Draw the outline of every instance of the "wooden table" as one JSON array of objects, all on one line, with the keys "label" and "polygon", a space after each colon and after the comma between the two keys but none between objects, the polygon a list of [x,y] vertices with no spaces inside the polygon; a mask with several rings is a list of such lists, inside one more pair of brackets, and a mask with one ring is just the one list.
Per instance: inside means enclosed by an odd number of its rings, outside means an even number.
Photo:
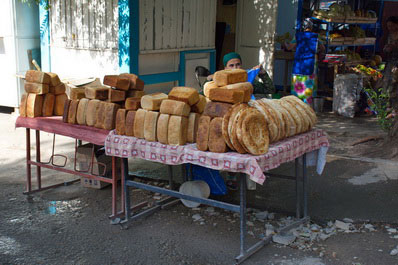
[{"label": "wooden table", "polygon": [[284,62],[284,80],[283,78],[284,84],[283,82],[284,88],[284,93],[289,94],[290,94],[290,89],[289,70],[289,62],[293,62],[294,58],[294,52],[289,52],[281,50],[275,50],[274,55],[274,60],[283,60]]}]

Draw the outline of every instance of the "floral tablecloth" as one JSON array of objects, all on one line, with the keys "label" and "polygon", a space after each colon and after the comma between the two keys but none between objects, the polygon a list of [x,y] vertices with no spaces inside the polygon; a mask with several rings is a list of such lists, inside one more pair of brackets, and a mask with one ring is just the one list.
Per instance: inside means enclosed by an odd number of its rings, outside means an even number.
[{"label": "floral tablecloth", "polygon": [[329,145],[327,134],[322,130],[318,129],[314,129],[308,132],[294,136],[270,145],[268,153],[259,156],[255,156],[248,154],[240,154],[235,152],[217,153],[201,151],[196,148],[196,144],[189,144],[181,146],[174,146],[162,144],[158,142],[149,142],[143,139],[139,139],[134,137],[117,135],[114,129],[109,133],[105,141],[105,145],[106,155],[127,158],[139,158],[170,165],[175,165],[189,163],[198,165],[218,170],[246,173],[253,181],[259,184],[263,184],[266,178],[265,172],[278,167],[283,163],[292,161],[306,153],[307,153],[307,165],[317,166],[318,175],[322,173],[326,160],[326,155]]}]

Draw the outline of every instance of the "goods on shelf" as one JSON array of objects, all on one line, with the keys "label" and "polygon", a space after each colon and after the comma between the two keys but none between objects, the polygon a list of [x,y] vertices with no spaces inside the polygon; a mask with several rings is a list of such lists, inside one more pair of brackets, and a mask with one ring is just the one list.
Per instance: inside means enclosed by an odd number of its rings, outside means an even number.
[{"label": "goods on shelf", "polygon": [[354,61],[361,61],[362,59],[359,53],[357,53],[351,50],[345,50],[341,51],[337,51],[334,53],[338,54],[342,54],[346,55],[347,61],[351,62]]},{"label": "goods on shelf", "polygon": [[364,65],[363,65],[360,64],[355,67],[352,68],[352,70],[358,73],[361,73],[366,75],[375,79],[379,79],[383,77],[382,73],[375,69],[371,67],[367,67]]},{"label": "goods on shelf", "polygon": [[372,10],[352,10],[351,6],[347,4],[339,4],[335,3],[329,6],[329,10],[313,10],[313,17],[329,22],[342,23],[376,23],[377,19],[376,13]]}]

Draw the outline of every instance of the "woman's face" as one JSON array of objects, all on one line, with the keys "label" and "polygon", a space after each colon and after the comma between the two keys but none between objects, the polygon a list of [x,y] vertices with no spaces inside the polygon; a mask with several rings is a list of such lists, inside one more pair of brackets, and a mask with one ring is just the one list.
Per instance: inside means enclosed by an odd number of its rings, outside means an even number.
[{"label": "woman's face", "polygon": [[241,69],[242,65],[241,64],[241,60],[237,58],[236,58],[229,60],[226,65],[225,68],[226,69]]},{"label": "woman's face", "polygon": [[388,23],[387,21],[387,28],[389,32],[398,32],[398,24],[394,23],[389,21]]}]

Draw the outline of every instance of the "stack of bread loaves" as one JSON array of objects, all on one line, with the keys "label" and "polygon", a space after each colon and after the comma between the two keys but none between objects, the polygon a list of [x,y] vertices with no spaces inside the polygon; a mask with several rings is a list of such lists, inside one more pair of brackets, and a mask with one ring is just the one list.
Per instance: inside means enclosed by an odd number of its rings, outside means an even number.
[{"label": "stack of bread loaves", "polygon": [[136,111],[129,111],[123,122],[123,110],[119,110],[117,117],[116,130],[117,133],[144,139],[148,141],[159,141],[160,143],[172,145],[183,145],[187,142],[195,142],[197,128],[200,115],[203,111],[206,104],[206,99],[198,93],[196,89],[187,87],[174,87],[168,95],[161,93],[156,93],[143,96],[140,103],[141,108]]},{"label": "stack of bread loaves", "polygon": [[64,103],[67,98],[65,91],[65,84],[62,84],[57,74],[53,73],[49,73],[33,70],[27,70],[25,77],[25,93],[21,96],[20,112],[20,116],[25,117],[34,117],[45,116],[62,115],[64,107]]},{"label": "stack of bread loaves", "polygon": [[[84,91],[84,96],[82,97],[77,94],[73,98],[66,101],[63,113],[63,121],[73,124],[85,125],[108,130],[115,129],[116,121],[118,110],[123,108],[125,116],[127,114],[127,110],[135,110],[140,107],[139,103],[144,92],[144,83],[135,74],[122,74],[120,75],[106,75],[103,80],[104,85],[81,87]],[[134,93],[130,91],[138,92],[134,97],[126,98],[126,94]]]},{"label": "stack of bread loaves", "polygon": [[287,96],[277,100],[263,99],[252,101],[249,104],[261,112],[267,122],[268,126],[270,142],[276,142],[288,137],[311,130],[318,120],[315,113],[311,107],[295,96]]},{"label": "stack of bread loaves", "polygon": [[204,85],[204,94],[209,101],[207,103],[203,115],[200,120],[199,129],[196,142],[198,149],[204,151],[209,150],[212,152],[222,153],[227,151],[229,144],[228,146],[223,137],[222,130],[223,117],[229,112],[233,104],[237,104],[247,102],[250,100],[253,90],[252,83],[246,82],[247,78],[247,74],[246,70],[237,69],[233,70],[227,70],[217,71],[214,75],[214,81],[208,82]]}]

